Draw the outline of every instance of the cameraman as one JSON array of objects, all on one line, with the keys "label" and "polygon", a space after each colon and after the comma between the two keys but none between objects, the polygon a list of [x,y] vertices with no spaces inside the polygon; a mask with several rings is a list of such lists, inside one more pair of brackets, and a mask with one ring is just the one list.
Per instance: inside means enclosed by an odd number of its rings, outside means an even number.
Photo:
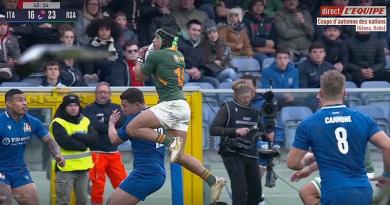
[{"label": "cameraman", "polygon": [[[221,136],[221,140],[219,152],[223,160],[224,165],[228,173],[231,183],[233,205],[258,205],[261,200],[262,191],[260,173],[257,163],[258,156],[256,146],[258,139],[258,131],[255,127],[262,127],[259,123],[261,118],[259,110],[250,107],[250,103],[252,98],[252,89],[246,83],[241,81],[233,85],[234,97],[233,101],[225,102],[218,111],[210,129],[211,136]],[[265,137],[272,141],[274,137],[273,131]]]}]

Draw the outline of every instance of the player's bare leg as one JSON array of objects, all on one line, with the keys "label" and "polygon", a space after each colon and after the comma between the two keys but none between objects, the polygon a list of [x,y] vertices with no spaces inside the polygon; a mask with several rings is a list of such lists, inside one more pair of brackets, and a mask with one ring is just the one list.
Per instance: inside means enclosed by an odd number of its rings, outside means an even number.
[{"label": "player's bare leg", "polygon": [[300,190],[299,195],[304,205],[319,205],[320,203],[320,195],[317,190],[314,184],[310,182],[302,187]]},{"label": "player's bare leg", "polygon": [[212,187],[212,201],[215,201],[219,199],[220,195],[221,192],[226,183],[226,180],[221,177],[217,177],[212,174],[208,169],[204,167],[202,163],[197,159],[191,156],[184,153],[184,149],[187,137],[187,132],[176,130],[168,130],[167,133],[170,136],[175,136],[180,138],[179,143],[181,144],[177,153],[177,157],[176,157],[174,162],[180,164],[188,170],[202,178],[202,179],[208,183],[208,185]]},{"label": "player's bare leg", "polygon": [[[158,142],[158,137],[159,139],[160,134],[153,129],[157,129],[162,127],[162,126],[160,122],[156,117],[152,111],[148,110],[145,110],[140,113],[127,125],[126,130],[127,134],[135,138],[142,139],[150,141]],[[164,140],[162,140],[161,144],[168,146],[173,143],[174,139],[174,137],[164,135]]]},{"label": "player's bare leg", "polygon": [[12,191],[14,199],[18,202],[19,205],[38,205],[39,203],[38,198],[38,194],[37,189],[34,183],[30,183],[17,188],[14,188]]},{"label": "player's bare leg", "polygon": [[110,197],[107,203],[107,205],[135,205],[141,200],[139,200],[135,197],[119,188],[118,187]]},{"label": "player's bare leg", "polygon": [[11,205],[12,201],[12,190],[10,186],[2,184],[0,184],[0,204],[3,205]]}]

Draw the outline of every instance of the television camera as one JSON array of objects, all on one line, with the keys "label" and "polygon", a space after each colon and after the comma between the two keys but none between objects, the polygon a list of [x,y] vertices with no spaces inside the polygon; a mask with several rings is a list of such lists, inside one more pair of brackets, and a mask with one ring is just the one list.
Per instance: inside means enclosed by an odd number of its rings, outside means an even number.
[{"label": "television camera", "polygon": [[[277,113],[277,102],[274,97],[274,93],[272,91],[268,91],[263,94],[265,101],[262,108],[261,112],[264,120],[263,125],[265,133],[269,133],[274,132],[275,128]],[[280,153],[278,149],[274,148],[272,141],[267,140],[268,142],[268,148],[266,149],[258,148],[259,157],[267,160],[266,175],[266,179],[265,186],[270,188],[274,187],[276,182],[277,176],[273,169],[274,165],[274,158],[279,157]]]}]

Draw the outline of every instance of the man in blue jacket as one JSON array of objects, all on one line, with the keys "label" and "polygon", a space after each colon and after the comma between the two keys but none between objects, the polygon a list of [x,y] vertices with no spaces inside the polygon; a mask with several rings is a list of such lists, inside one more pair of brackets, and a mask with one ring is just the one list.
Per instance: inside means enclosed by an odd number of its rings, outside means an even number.
[{"label": "man in blue jacket", "polygon": [[277,50],[275,56],[275,61],[267,68],[263,70],[261,82],[262,82],[262,88],[270,88],[272,83],[272,88],[299,88],[299,76],[297,68],[290,62],[290,51],[285,48],[281,48]]}]

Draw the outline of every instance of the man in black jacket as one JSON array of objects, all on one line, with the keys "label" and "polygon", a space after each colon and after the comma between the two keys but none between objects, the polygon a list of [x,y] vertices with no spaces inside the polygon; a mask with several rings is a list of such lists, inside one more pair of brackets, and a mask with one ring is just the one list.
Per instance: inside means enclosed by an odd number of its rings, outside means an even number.
[{"label": "man in black jacket", "polygon": [[320,76],[325,72],[329,70],[334,69],[334,66],[330,63],[326,61],[325,60],[326,53],[325,50],[325,46],[320,42],[315,42],[310,46],[309,50],[309,54],[308,59],[299,64],[299,87],[302,88],[319,88],[320,86]]},{"label": "man in black jacket", "polygon": [[126,176],[126,171],[121,159],[121,155],[116,146],[112,145],[110,142],[108,134],[108,124],[109,118],[113,110],[120,110],[120,106],[110,102],[111,94],[110,85],[106,82],[101,82],[96,85],[95,92],[95,102],[87,106],[84,110],[84,114],[90,119],[91,123],[98,133],[99,137],[99,141],[95,146],[91,147],[94,166],[90,171],[90,179],[92,183],[91,192],[91,204],[102,204],[103,202],[106,174],[110,179],[112,185],[115,189]]},{"label": "man in black jacket", "polygon": [[359,86],[365,81],[390,81],[390,72],[385,70],[384,71],[385,64],[384,45],[382,45],[380,40],[376,36],[371,33],[367,32],[356,32],[355,36],[347,40],[346,43],[348,50],[348,55],[347,72],[351,74],[352,80]]}]

